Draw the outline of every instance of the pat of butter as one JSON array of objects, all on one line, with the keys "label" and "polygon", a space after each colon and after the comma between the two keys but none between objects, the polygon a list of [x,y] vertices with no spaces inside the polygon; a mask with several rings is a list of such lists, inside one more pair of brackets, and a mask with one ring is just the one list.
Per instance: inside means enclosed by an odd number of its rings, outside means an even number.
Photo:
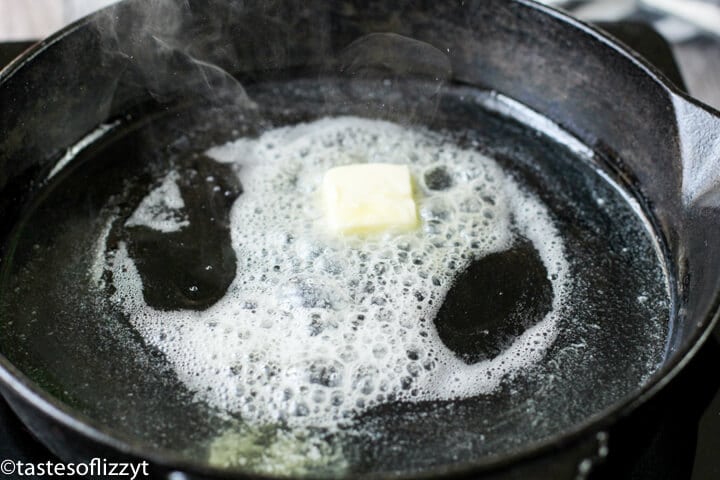
[{"label": "pat of butter", "polygon": [[322,194],[327,223],[334,232],[344,234],[362,234],[386,231],[398,231],[409,230],[418,226],[417,208],[413,196],[411,175],[407,165],[400,165],[376,163],[368,163],[336,167],[327,171],[323,179]]}]

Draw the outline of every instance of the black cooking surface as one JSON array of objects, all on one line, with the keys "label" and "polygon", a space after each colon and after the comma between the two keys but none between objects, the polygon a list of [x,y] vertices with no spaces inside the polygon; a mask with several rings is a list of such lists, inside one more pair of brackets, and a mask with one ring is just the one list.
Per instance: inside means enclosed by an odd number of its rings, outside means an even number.
[{"label": "black cooking surface", "polygon": [[[642,411],[617,425],[610,433],[610,452],[606,462],[591,475],[592,480],[615,479],[651,480],[672,479],[685,479],[700,480],[720,478],[720,458],[717,453],[720,442],[720,375],[714,374],[720,362],[720,328],[718,328],[697,356],[672,385]],[[10,459],[28,462],[41,462],[55,459],[23,426],[4,401],[0,400],[0,459]],[[651,60],[672,80],[680,86],[682,81],[667,44],[651,30],[640,24],[624,23],[603,26]],[[25,43],[0,43],[0,65],[5,65],[31,44]]]}]

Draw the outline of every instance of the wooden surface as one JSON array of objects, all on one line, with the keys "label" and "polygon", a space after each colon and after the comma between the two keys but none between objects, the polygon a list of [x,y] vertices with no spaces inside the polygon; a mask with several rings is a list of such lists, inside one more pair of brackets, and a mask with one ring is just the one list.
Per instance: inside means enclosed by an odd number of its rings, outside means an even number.
[{"label": "wooden surface", "polygon": [[12,41],[31,40],[43,38],[67,24],[88,13],[111,3],[116,0],[0,0],[0,41]]}]

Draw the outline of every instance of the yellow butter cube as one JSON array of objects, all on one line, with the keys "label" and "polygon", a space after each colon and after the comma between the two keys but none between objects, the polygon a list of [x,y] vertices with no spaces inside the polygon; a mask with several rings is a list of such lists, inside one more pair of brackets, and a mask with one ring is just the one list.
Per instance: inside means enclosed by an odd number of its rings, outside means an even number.
[{"label": "yellow butter cube", "polygon": [[417,227],[418,223],[417,207],[414,200],[411,175],[407,166],[381,163],[367,163],[336,167],[327,171],[323,179],[322,196],[327,223],[330,229],[339,234],[363,234],[387,231],[403,231]]}]

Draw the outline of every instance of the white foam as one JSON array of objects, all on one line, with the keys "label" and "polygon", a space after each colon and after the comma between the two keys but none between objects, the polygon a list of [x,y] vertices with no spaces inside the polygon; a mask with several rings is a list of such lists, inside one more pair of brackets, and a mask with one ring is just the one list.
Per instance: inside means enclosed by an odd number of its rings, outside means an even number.
[{"label": "white foam", "polygon": [[[218,161],[237,164],[244,191],[231,210],[231,242],[238,258],[237,275],[223,299],[204,311],[156,311],[143,302],[141,279],[125,245],[108,257],[117,289],[112,298],[146,340],[163,352],[182,382],[195,392],[198,398],[224,411],[239,413],[248,424],[259,425],[281,421],[292,427],[334,427],[361,411],[392,399],[411,401],[462,398],[496,390],[503,377],[538,362],[556,336],[556,325],[569,280],[562,242],[545,207],[516,183],[496,162],[472,150],[462,149],[442,135],[380,121],[341,116],[269,131],[257,139],[242,139],[207,152]],[[518,234],[528,238],[537,249],[551,279],[554,295],[552,311],[496,358],[469,366],[443,345],[432,322],[454,279],[473,259],[511,247]],[[338,238],[326,233],[316,196],[324,171],[334,166],[359,162],[407,163],[416,180],[422,228],[407,234],[366,238]],[[424,183],[425,173],[439,166],[453,179],[449,189],[433,191]]]},{"label": "white foam", "polygon": [[125,223],[125,227],[144,226],[162,232],[167,233],[179,231],[189,225],[189,221],[183,211],[185,205],[177,181],[179,177],[178,172],[172,171],[163,180],[161,184],[150,192],[142,201]]}]

